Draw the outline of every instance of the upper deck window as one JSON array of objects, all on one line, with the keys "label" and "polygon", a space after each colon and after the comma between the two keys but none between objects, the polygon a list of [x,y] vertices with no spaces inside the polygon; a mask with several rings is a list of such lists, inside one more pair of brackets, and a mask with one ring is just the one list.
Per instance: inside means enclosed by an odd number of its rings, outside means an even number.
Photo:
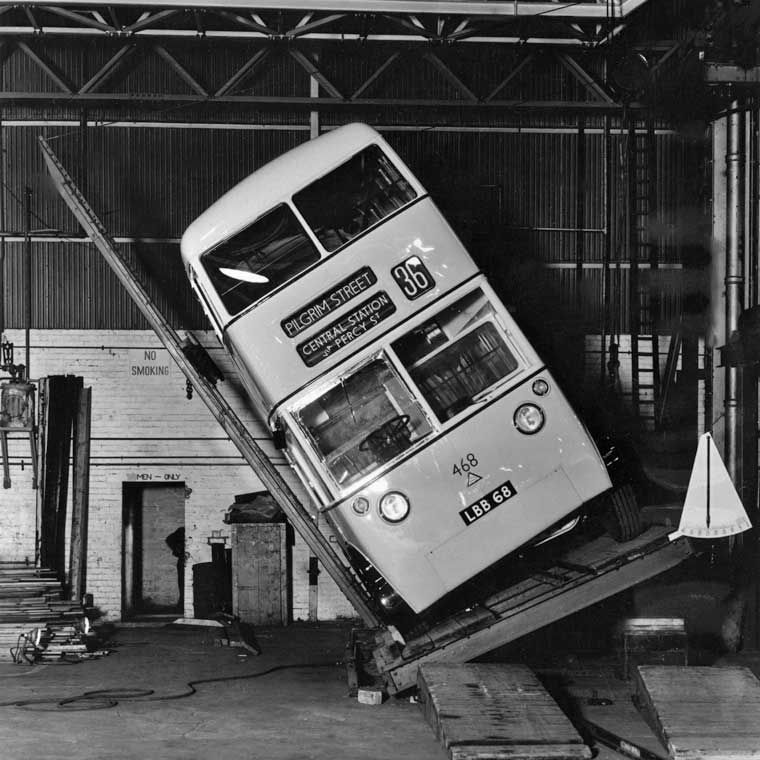
[{"label": "upper deck window", "polygon": [[202,256],[202,262],[227,311],[234,316],[320,259],[319,253],[292,211],[287,205],[280,205],[235,235]]},{"label": "upper deck window", "polygon": [[447,420],[478,401],[480,396],[516,370],[519,363],[507,345],[503,331],[498,325],[494,308],[481,290],[475,290],[395,342],[393,348],[439,419]]},{"label": "upper deck window", "polygon": [[328,252],[334,251],[415,198],[416,192],[377,145],[371,145],[328,174],[317,180],[293,196],[294,204],[307,222],[320,242]]}]

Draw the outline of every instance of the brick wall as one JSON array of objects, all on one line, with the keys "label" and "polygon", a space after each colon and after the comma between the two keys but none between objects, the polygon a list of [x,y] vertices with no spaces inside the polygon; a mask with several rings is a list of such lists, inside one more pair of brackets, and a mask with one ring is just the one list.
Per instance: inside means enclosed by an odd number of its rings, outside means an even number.
[{"label": "brick wall", "polygon": [[[186,381],[152,331],[86,331],[31,331],[31,378],[57,374],[80,375],[92,390],[92,429],[87,588],[108,619],[120,619],[122,606],[122,489],[124,483],[184,483],[186,488],[185,519],[189,557],[185,581],[185,615],[192,616],[192,564],[212,560],[208,538],[217,531],[229,538],[230,528],[222,519],[236,494],[262,490],[263,486],[198,398],[186,399]],[[33,489],[28,442],[19,436],[10,441],[11,489],[0,489],[0,561],[35,559],[36,493]],[[211,355],[228,377],[219,387],[305,504],[308,498],[282,456],[272,448],[266,431],[250,410],[231,371],[226,355],[212,336],[205,336]],[[293,619],[306,619],[309,613],[308,548],[297,535],[293,553]],[[353,609],[325,572],[319,576],[319,620],[354,616]],[[24,355],[24,332],[10,330],[5,334],[16,345],[17,361]]]},{"label": "brick wall", "polygon": [[[119,619],[122,607],[122,489],[124,483],[177,483],[186,487],[185,520],[189,556],[185,581],[185,615],[192,616],[192,564],[211,561],[210,536],[218,534],[229,538],[230,528],[222,520],[235,495],[262,489],[262,485],[196,395],[187,400],[185,380],[152,331],[86,331],[32,331],[31,368],[33,378],[55,374],[80,374],[93,390],[93,404],[87,589],[109,619]],[[0,561],[35,559],[36,493],[33,489],[28,441],[18,435],[11,440],[10,457],[12,489],[0,489]],[[247,405],[224,351],[209,334],[204,339],[212,356],[228,378],[219,386],[305,504],[307,496],[280,453],[273,449],[267,433]],[[309,549],[298,535],[292,550],[293,595],[292,612],[294,620],[310,617],[310,597],[308,581]],[[317,618],[322,620],[354,616],[353,609],[326,572],[319,574]],[[599,336],[589,336],[586,343],[586,375],[590,384],[599,381]],[[624,393],[630,390],[630,346],[625,337],[621,342],[621,379]],[[7,336],[17,345],[17,359],[23,356],[23,331],[7,331]],[[319,524],[332,541],[329,529],[322,520]]]}]

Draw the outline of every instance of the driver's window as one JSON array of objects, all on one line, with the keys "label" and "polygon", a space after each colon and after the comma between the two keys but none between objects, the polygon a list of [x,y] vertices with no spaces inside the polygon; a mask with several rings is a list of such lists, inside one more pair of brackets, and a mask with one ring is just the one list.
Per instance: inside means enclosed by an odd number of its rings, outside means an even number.
[{"label": "driver's window", "polygon": [[419,404],[385,357],[381,355],[329,386],[316,398],[294,411],[294,416],[313,443],[328,470],[339,486],[346,487],[405,451],[415,442],[430,433],[432,428]]}]

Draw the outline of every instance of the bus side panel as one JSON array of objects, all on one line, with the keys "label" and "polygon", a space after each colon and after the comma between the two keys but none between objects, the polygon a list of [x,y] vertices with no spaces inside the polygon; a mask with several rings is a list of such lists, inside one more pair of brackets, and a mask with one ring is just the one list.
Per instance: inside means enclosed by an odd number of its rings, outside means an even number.
[{"label": "bus side panel", "polygon": [[[270,409],[280,401],[341,362],[464,281],[476,275],[477,267],[431,200],[423,199],[390,219],[333,256],[227,326],[226,338]],[[419,257],[436,284],[418,298],[410,299],[390,272],[394,267],[412,257]],[[335,308],[329,296],[336,286],[366,267],[370,269],[378,281]],[[286,333],[283,324],[323,296],[327,302],[319,311],[311,310],[310,326],[291,336]],[[353,313],[378,294],[385,294],[384,302],[390,304],[374,324],[372,320],[350,319]],[[330,354],[308,366],[302,357],[319,345],[332,347]],[[335,325],[343,317],[353,322],[355,326]]]},{"label": "bus side panel", "polygon": [[[551,392],[539,402],[546,415],[546,426],[536,435],[522,435],[512,423],[514,411],[521,402],[538,402],[526,383],[493,402],[381,477],[330,513],[333,522],[348,541],[358,548],[417,613],[476,574],[526,544],[576,511],[583,503],[611,487],[607,472],[595,446],[547,371],[539,375],[550,382]],[[400,524],[389,524],[379,516],[377,505],[384,492],[400,490],[412,502],[409,516]],[[353,513],[350,503],[360,494],[370,501],[371,511],[362,517]]]}]

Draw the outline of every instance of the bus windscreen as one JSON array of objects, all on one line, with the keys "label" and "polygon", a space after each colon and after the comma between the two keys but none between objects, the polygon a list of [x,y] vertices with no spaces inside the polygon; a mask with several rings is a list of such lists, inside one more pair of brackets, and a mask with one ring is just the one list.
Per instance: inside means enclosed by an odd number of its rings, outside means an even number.
[{"label": "bus windscreen", "polygon": [[294,195],[293,202],[327,252],[333,252],[417,197],[415,191],[377,145],[370,145],[341,165]]},{"label": "bus windscreen", "polygon": [[320,259],[320,254],[290,208],[283,204],[275,208],[235,235],[202,256],[202,264],[228,312],[232,315],[237,314]]},{"label": "bus windscreen", "polygon": [[413,443],[431,432],[432,428],[420,405],[385,356],[380,355],[367,364],[345,375],[322,390],[319,396],[295,412],[295,417],[308,435],[327,468],[339,486],[345,487],[380,467],[410,447]]}]

